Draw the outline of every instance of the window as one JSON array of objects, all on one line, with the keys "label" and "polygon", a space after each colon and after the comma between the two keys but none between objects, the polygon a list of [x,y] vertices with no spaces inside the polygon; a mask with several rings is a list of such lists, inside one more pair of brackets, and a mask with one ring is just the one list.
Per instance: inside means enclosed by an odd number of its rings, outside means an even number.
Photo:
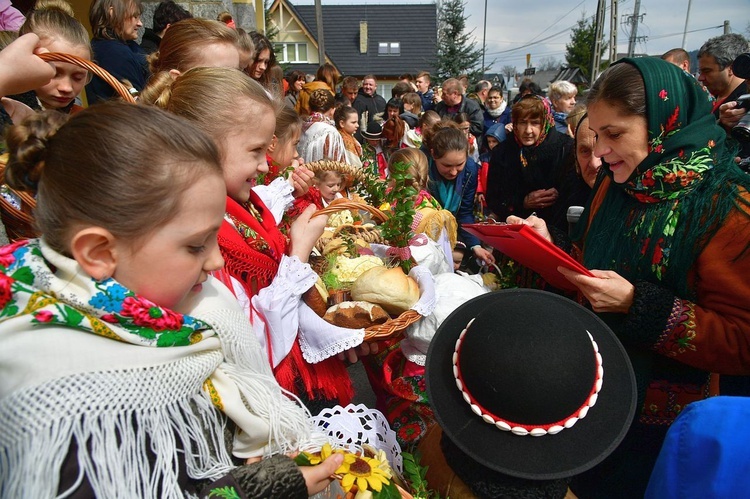
[{"label": "window", "polygon": [[305,43],[274,43],[274,50],[278,61],[282,63],[308,63],[307,44]]},{"label": "window", "polygon": [[379,42],[378,47],[378,56],[400,56],[400,42]]}]

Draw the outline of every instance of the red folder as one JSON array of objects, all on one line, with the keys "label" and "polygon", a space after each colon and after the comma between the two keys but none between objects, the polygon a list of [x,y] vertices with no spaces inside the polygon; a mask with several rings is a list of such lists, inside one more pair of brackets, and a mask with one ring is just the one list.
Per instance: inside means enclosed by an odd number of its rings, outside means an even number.
[{"label": "red folder", "polygon": [[463,228],[483,241],[519,263],[530,268],[539,274],[550,284],[558,289],[575,290],[578,288],[557,271],[557,267],[564,267],[591,277],[595,277],[592,273],[569,255],[543,237],[528,225],[516,224],[478,223],[480,224],[461,224]]}]

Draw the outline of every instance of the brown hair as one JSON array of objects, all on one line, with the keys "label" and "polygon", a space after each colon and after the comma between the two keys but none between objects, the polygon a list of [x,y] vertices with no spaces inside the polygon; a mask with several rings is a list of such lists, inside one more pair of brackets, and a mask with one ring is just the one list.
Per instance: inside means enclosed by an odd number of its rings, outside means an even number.
[{"label": "brown hair", "polygon": [[346,121],[350,115],[354,114],[358,114],[356,109],[350,106],[341,106],[335,111],[333,119],[336,127],[339,130],[341,130],[340,123],[342,121]]},{"label": "brown hair", "polygon": [[280,107],[276,116],[276,125],[274,134],[276,137],[279,144],[283,144],[290,140],[294,136],[296,132],[301,131],[302,123],[301,119],[294,109],[285,105]]},{"label": "brown hair", "polygon": [[325,82],[328,86],[332,92],[336,93],[336,87],[340,78],[340,73],[333,65],[329,63],[325,63],[319,67],[316,73],[315,80]]},{"label": "brown hair", "polygon": [[337,170],[317,170],[314,175],[316,180],[316,184],[325,181],[329,175],[335,175],[338,179],[342,181],[342,184],[345,180],[345,175]]},{"label": "brown hair", "polygon": [[430,83],[431,83],[431,76],[429,72],[425,71],[419,71],[421,72],[417,73],[415,80],[421,78],[426,78],[427,82]]},{"label": "brown hair", "polygon": [[242,51],[250,53],[254,59],[255,51],[255,46],[252,39],[247,31],[241,28],[237,28],[236,31],[238,39],[238,48]]},{"label": "brown hair", "polygon": [[229,22],[233,21],[233,17],[230,12],[226,11],[223,11],[219,13],[216,20],[225,24],[229,23]]},{"label": "brown hair", "polygon": [[422,101],[420,96],[415,92],[409,92],[403,95],[402,100],[404,104],[410,104],[412,107],[412,113],[418,115],[422,112]]},{"label": "brown hair", "polygon": [[612,66],[602,73],[592,86],[587,95],[587,104],[589,108],[600,100],[604,100],[608,104],[616,107],[627,115],[634,115],[646,117],[646,97],[645,84],[642,76],[636,67],[627,63],[619,63]]},{"label": "brown hair", "polygon": [[58,252],[69,255],[69,240],[75,228],[91,225],[106,228],[117,238],[137,241],[173,218],[179,209],[180,193],[208,173],[221,174],[218,152],[213,142],[193,125],[158,109],[117,102],[105,102],[76,114],[69,120],[61,112],[49,111],[34,115],[20,124],[10,128],[7,137],[10,154],[6,171],[8,184],[16,188],[39,187],[35,213],[36,224],[49,245]]},{"label": "brown hair", "polygon": [[342,81],[341,87],[342,91],[348,90],[352,90],[357,91],[359,88],[359,82],[356,77],[350,76],[346,76]]},{"label": "brown hair", "polygon": [[394,151],[400,147],[406,128],[406,124],[403,119],[397,116],[390,118],[383,124],[382,137],[385,141],[384,146]]},{"label": "brown hair", "polygon": [[335,99],[334,98],[334,93],[327,89],[317,89],[310,94],[309,103],[309,107],[312,112],[317,112],[324,113],[333,108]]},{"label": "brown hair", "polygon": [[160,44],[159,50],[148,56],[148,63],[153,74],[174,69],[183,72],[195,66],[202,55],[202,49],[208,45],[224,43],[229,44],[239,49],[239,39],[236,31],[217,21],[195,18],[191,18],[175,23],[165,33]]},{"label": "brown hair", "polygon": [[[273,66],[277,63],[274,48],[270,40],[262,34],[256,31],[249,33],[255,47],[255,55],[253,63],[257,62],[258,59],[264,50],[269,50],[269,60],[267,69]],[[258,81],[262,86],[270,90],[270,76],[268,70],[266,70]]]},{"label": "brown hair", "polygon": [[389,167],[398,163],[404,163],[409,165],[408,173],[412,178],[412,185],[417,191],[426,189],[429,180],[428,163],[427,157],[420,149],[411,147],[400,149],[392,153],[389,159]]},{"label": "brown hair", "polygon": [[107,39],[122,39],[122,29],[126,20],[132,17],[140,17],[142,11],[141,0],[93,0],[90,7],[89,14],[89,20],[92,30],[94,38]]},{"label": "brown hair", "polygon": [[432,110],[424,112],[420,118],[419,125],[422,134],[423,142],[425,145],[429,143],[433,132],[434,125],[440,122],[441,118],[439,114]]},{"label": "brown hair", "polygon": [[35,5],[34,9],[27,16],[19,31],[19,37],[28,33],[35,33],[44,45],[46,40],[62,40],[74,46],[83,46],[91,53],[88,33],[85,28],[74,16],[74,12],[69,3],[64,0],[40,0]]},{"label": "brown hair", "polygon": [[263,119],[270,115],[275,119],[279,104],[272,100],[260,84],[237,69],[204,67],[192,68],[174,80],[165,73],[159,73],[160,79],[155,84],[148,100],[141,96],[141,102],[156,105],[191,121],[216,141],[221,153],[224,138],[232,134],[239,127],[253,120]]},{"label": "brown hair", "polygon": [[464,132],[460,130],[455,122],[449,121],[441,121],[433,125],[429,139],[424,137],[425,143],[433,158],[441,158],[450,151],[462,151],[468,154],[468,140]]},{"label": "brown hair", "polygon": [[520,120],[528,118],[533,119],[540,119],[543,123],[545,119],[547,111],[541,98],[532,95],[521,98],[517,103],[513,105],[511,113],[511,120],[514,125],[518,123]]}]

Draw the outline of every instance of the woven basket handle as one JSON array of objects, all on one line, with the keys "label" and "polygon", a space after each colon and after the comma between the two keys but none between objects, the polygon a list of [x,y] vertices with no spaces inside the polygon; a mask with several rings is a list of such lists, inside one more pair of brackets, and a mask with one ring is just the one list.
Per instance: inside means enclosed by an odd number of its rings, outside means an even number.
[{"label": "woven basket handle", "polygon": [[361,210],[366,211],[372,215],[379,223],[385,222],[389,217],[385,213],[378,209],[367,204],[354,201],[337,201],[325,208],[319,210],[314,213],[313,217],[321,215],[328,215],[345,210]]},{"label": "woven basket handle", "polygon": [[105,70],[92,62],[69,54],[59,53],[42,53],[37,56],[48,62],[63,62],[72,64],[86,69],[102,79],[110,85],[120,96],[125,101],[131,103],[136,103],[135,99],[124,85]]}]

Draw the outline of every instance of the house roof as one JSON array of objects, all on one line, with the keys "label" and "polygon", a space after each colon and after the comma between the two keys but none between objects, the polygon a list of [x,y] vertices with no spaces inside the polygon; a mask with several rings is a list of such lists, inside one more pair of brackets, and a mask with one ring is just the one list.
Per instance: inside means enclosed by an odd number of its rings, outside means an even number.
[{"label": "house roof", "polygon": [[[406,72],[414,74],[422,70],[433,72],[437,48],[437,10],[435,4],[370,5],[364,4],[357,5],[330,5],[326,4],[322,6],[326,55],[343,75],[363,76],[369,73],[382,77],[387,76],[396,77]],[[303,5],[293,6],[287,0],[286,5],[290,7],[304,24],[304,28],[316,39],[315,5]],[[400,55],[378,55],[379,42],[400,42]],[[360,21],[366,21],[368,28],[367,54],[360,54]]]},{"label": "house roof", "polygon": [[553,82],[558,81],[565,80],[577,85],[580,84],[588,85],[589,82],[578,67],[561,67],[554,79]]}]

